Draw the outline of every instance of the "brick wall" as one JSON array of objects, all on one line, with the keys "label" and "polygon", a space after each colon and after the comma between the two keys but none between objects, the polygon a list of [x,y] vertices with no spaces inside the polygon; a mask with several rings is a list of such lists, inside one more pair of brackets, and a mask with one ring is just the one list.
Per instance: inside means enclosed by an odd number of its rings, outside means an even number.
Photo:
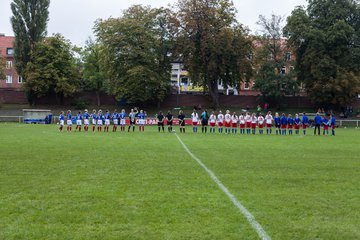
[{"label": "brick wall", "polygon": [[[202,106],[207,106],[211,104],[211,98],[207,95],[170,95],[161,103],[161,107],[167,107],[171,108],[175,106],[185,107]],[[230,106],[242,108],[255,108],[258,104],[257,100],[259,96],[230,96],[220,95],[220,104],[226,106]],[[0,102],[11,104],[27,104],[26,94],[22,91],[17,89],[0,89]],[[309,98],[302,96],[297,97],[286,97],[285,106],[289,108],[313,108],[314,105]],[[64,99],[64,105],[71,105],[79,99],[84,101],[88,104],[93,105],[97,104],[96,96],[94,92],[82,92],[76,94],[72,97]],[[57,105],[56,95],[50,94],[41,98],[35,102],[39,105]],[[102,93],[100,96],[102,105],[116,105],[117,103],[116,99],[112,96]],[[360,109],[360,99],[355,99],[352,105],[354,109]]]}]

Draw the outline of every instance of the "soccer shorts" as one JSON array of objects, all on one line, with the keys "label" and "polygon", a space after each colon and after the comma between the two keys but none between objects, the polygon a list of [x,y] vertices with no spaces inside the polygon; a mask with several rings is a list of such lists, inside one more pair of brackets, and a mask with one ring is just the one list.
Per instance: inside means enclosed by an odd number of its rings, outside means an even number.
[{"label": "soccer shorts", "polygon": [[145,119],[139,119],[138,122],[139,125],[145,125]]},{"label": "soccer shorts", "polygon": [[97,121],[96,119],[92,119],[92,124],[95,125],[96,125]]},{"label": "soccer shorts", "polygon": [[118,119],[113,119],[113,123],[114,125],[118,125]]},{"label": "soccer shorts", "polygon": [[89,125],[89,119],[84,119],[84,125]]},{"label": "soccer shorts", "polygon": [[101,120],[97,120],[97,124],[98,126],[102,126],[103,125],[103,121]]},{"label": "soccer shorts", "polygon": [[110,119],[105,119],[105,125],[110,125]]},{"label": "soccer shorts", "polygon": [[62,126],[64,126],[64,120],[60,120],[60,123],[58,123]]},{"label": "soccer shorts", "polygon": [[80,120],[76,120],[76,125],[81,126],[82,125],[82,121]]},{"label": "soccer shorts", "polygon": [[72,124],[72,120],[67,120],[67,125],[71,126]]},{"label": "soccer shorts", "polygon": [[120,119],[120,125],[126,125],[126,120],[124,119]]}]

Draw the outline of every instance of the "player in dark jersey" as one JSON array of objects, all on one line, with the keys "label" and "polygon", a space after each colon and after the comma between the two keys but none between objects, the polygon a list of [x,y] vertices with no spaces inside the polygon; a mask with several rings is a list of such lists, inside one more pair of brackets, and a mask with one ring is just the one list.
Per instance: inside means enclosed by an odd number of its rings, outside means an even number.
[{"label": "player in dark jersey", "polygon": [[158,130],[160,133],[161,128],[164,133],[164,118],[165,118],[161,110],[157,115],[157,120]]},{"label": "player in dark jersey", "polygon": [[168,129],[169,134],[171,131],[172,133],[173,120],[173,116],[171,112],[172,111],[168,111],[167,115],[166,116],[167,123]]},{"label": "player in dark jersey", "polygon": [[179,113],[178,117],[179,121],[180,131],[181,133],[185,133],[185,116],[182,110],[180,110]]}]

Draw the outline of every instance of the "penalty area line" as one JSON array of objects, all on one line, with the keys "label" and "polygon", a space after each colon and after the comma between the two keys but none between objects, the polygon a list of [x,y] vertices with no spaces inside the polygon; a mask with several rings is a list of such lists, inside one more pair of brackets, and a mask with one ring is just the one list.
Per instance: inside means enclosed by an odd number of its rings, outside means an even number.
[{"label": "penalty area line", "polygon": [[210,177],[219,187],[228,197],[232,202],[239,210],[244,217],[245,217],[252,227],[257,233],[259,237],[263,240],[271,240],[270,236],[268,235],[262,227],[256,220],[254,216],[245,208],[245,206],[240,203],[236,198],[225,186],[216,176],[204,163],[191,152],[178,135],[175,132],[175,135],[180,143],[183,147],[185,151],[189,154],[191,158],[197,162],[206,172]]}]

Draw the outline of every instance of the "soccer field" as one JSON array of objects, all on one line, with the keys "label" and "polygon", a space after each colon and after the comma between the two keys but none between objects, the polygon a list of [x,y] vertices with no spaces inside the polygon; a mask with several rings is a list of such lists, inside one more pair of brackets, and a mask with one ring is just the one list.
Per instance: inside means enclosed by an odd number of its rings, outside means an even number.
[{"label": "soccer field", "polygon": [[[259,226],[270,239],[360,239],[360,129],[337,129],[337,137],[313,136],[310,129],[307,136],[230,135],[191,133],[191,127],[187,128],[187,134],[175,133],[158,133],[156,127],[146,127],[144,132],[126,133],[58,132],[55,125],[0,124],[0,239],[259,239]],[[215,177],[254,218],[252,223],[209,175],[204,166],[213,173]],[[196,160],[201,161],[204,165],[200,165]],[[189,151],[182,145],[182,141]]]}]

